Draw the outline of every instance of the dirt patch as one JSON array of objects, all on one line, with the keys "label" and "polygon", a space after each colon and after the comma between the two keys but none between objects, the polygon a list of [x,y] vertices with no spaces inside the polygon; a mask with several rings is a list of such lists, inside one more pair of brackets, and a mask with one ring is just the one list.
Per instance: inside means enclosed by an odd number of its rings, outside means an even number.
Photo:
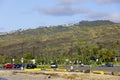
[{"label": "dirt patch", "polygon": [[88,73],[73,72],[58,72],[50,71],[52,72],[48,71],[0,71],[0,78],[4,78],[10,80],[120,80],[120,76],[105,75],[96,74]]}]

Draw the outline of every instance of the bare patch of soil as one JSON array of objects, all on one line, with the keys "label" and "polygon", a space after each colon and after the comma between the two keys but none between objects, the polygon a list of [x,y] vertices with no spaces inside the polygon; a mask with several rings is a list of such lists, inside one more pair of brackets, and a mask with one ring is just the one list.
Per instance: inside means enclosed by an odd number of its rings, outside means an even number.
[{"label": "bare patch of soil", "polygon": [[0,78],[4,78],[8,80],[120,80],[120,76],[105,75],[97,74],[87,73],[73,72],[58,72],[50,71],[52,72],[48,71],[0,71]]}]

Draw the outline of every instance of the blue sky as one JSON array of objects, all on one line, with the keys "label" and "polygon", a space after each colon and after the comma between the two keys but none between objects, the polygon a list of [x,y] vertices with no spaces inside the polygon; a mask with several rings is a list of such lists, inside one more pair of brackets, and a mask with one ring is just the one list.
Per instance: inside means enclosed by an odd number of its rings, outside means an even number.
[{"label": "blue sky", "polygon": [[82,20],[110,20],[116,22],[120,22],[120,8],[119,10],[120,4],[120,0],[0,0],[0,32],[3,32],[17,30],[21,28],[22,29],[35,28],[41,26],[57,25],[61,24],[70,23],[76,23]]}]

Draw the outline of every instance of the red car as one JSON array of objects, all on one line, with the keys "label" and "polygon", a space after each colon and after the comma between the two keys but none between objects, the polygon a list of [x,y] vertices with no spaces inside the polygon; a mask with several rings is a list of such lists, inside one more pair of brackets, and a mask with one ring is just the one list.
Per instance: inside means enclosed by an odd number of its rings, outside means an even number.
[{"label": "red car", "polygon": [[7,63],[3,65],[3,68],[9,69],[14,68],[14,65],[10,63]]}]

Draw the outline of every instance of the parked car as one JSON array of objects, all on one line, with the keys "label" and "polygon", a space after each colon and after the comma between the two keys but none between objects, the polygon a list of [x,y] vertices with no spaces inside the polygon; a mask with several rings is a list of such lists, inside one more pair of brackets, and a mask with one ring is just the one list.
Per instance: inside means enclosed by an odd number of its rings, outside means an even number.
[{"label": "parked car", "polygon": [[109,63],[106,63],[105,66],[108,67],[113,67],[113,64]]},{"label": "parked car", "polygon": [[57,63],[51,63],[50,66],[52,68],[57,68],[58,67]]},{"label": "parked car", "polygon": [[105,63],[107,64],[101,64],[100,67],[113,67],[113,64],[109,63]]},{"label": "parked car", "polygon": [[22,66],[22,64],[13,64],[14,66],[14,68],[21,68]]},{"label": "parked car", "polygon": [[27,64],[26,67],[28,69],[32,69],[37,68],[36,64]]},{"label": "parked car", "polygon": [[10,63],[7,63],[3,65],[3,68],[10,69],[14,68],[14,65]]},{"label": "parked car", "polygon": [[82,67],[84,67],[84,64],[82,63],[79,65]]},{"label": "parked car", "polygon": [[0,66],[0,70],[1,69],[4,67]]}]

